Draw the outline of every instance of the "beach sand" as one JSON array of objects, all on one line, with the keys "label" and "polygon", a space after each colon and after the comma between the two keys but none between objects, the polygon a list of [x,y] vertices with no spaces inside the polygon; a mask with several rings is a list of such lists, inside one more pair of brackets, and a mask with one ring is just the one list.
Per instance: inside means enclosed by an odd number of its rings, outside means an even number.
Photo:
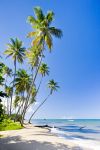
[{"label": "beach sand", "polygon": [[3,135],[3,138],[0,139],[0,150],[91,150],[91,149],[84,147],[79,147],[79,145],[78,143],[76,144],[69,140],[62,138],[59,137],[49,132],[49,130],[47,129],[35,127],[32,125],[27,124],[24,129],[8,131],[2,131],[1,130],[0,135]]}]

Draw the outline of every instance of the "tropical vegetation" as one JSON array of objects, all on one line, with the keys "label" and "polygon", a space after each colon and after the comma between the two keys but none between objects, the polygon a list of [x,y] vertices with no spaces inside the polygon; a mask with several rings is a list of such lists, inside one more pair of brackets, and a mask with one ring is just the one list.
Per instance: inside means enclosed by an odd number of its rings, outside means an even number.
[{"label": "tropical vegetation", "polygon": [[[44,62],[45,58],[45,51],[47,50],[52,51],[53,43],[53,38],[61,38],[62,36],[62,31],[59,29],[53,26],[51,26],[53,21],[54,21],[54,14],[52,11],[48,11],[46,15],[45,15],[40,7],[35,7],[34,9],[35,17],[33,16],[29,16],[27,20],[28,22],[32,27],[32,31],[27,34],[27,37],[32,39],[31,43],[28,48],[25,48],[22,41],[17,38],[13,39],[12,37],[10,40],[5,51],[4,52],[4,56],[5,54],[7,60],[9,61],[9,56],[13,61],[13,66],[14,67],[10,68],[5,64],[3,62],[3,58],[5,57],[0,57],[1,61],[0,66],[0,85],[1,89],[0,112],[0,118],[2,115],[2,119],[0,121],[0,126],[2,126],[2,129],[0,127],[0,131],[1,130],[12,129],[14,125],[16,130],[17,129],[21,128],[23,125],[25,117],[25,116],[29,108],[33,106],[36,103],[38,94],[44,77],[49,76],[50,70],[47,64]],[[33,112],[29,119],[29,123],[30,123],[32,118],[35,114],[48,99],[53,93],[55,90],[56,92],[59,87],[57,81],[56,83],[53,79],[48,81],[48,87],[50,90],[49,94],[47,94],[46,98],[41,102],[35,110],[33,108]],[[29,66],[29,70],[25,69],[25,65]],[[20,121],[20,126],[19,124],[17,121]],[[19,63],[21,67],[19,69]],[[41,82],[38,83],[37,80]]]}]

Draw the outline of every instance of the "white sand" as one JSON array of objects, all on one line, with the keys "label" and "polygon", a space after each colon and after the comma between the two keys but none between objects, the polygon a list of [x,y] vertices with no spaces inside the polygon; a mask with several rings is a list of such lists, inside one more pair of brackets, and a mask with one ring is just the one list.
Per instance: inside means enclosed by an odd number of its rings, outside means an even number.
[{"label": "white sand", "polygon": [[6,131],[2,131],[1,130],[0,135],[3,135],[4,137],[0,139],[0,150],[99,150],[97,149],[89,149],[92,148],[88,145],[85,145],[83,142],[81,145],[81,141],[78,140],[74,141],[65,139],[58,137],[55,135],[49,132],[48,129],[45,129],[34,127],[31,125],[26,125],[24,129],[18,130]]}]

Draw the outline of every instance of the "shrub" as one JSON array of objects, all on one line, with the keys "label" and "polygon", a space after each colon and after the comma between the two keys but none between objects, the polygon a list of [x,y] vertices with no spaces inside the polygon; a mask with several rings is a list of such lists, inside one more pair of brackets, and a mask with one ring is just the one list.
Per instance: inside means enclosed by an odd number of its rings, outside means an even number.
[{"label": "shrub", "polygon": [[11,130],[23,129],[22,128],[22,127],[19,122],[15,122],[10,119],[3,119],[3,120],[0,124],[0,131]]}]

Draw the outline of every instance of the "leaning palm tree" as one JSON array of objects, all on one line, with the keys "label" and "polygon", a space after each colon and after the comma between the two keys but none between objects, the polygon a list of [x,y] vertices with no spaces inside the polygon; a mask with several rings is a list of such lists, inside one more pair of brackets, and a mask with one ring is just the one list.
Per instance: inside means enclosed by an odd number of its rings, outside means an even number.
[{"label": "leaning palm tree", "polygon": [[54,13],[52,11],[48,11],[46,15],[44,15],[42,9],[39,7],[35,7],[34,10],[35,16],[37,17],[31,16],[28,17],[28,22],[32,25],[33,31],[28,33],[28,37],[32,37],[33,38],[32,42],[32,46],[40,45],[42,46],[41,53],[42,54],[40,60],[38,64],[36,73],[34,77],[34,81],[33,79],[34,83],[37,76],[37,73],[39,69],[40,65],[42,61],[42,57],[44,56],[43,53],[44,48],[45,50],[45,46],[47,46],[51,52],[51,49],[53,45],[53,41],[52,36],[55,36],[57,38],[61,38],[62,36],[62,31],[59,29],[53,26],[51,26],[52,21],[53,23],[54,17]]},{"label": "leaning palm tree", "polygon": [[[16,66],[17,60],[19,63],[23,63],[23,59],[25,55],[25,47],[23,47],[23,44],[21,40],[20,42],[20,40],[16,38],[15,40],[11,38],[11,43],[9,43],[7,44],[8,48],[5,50],[4,54],[8,55],[6,56],[8,57],[12,56],[12,58],[14,62],[14,76],[13,83],[13,87],[14,89],[14,84],[16,72]],[[12,100],[11,98],[10,110],[10,114],[11,114]],[[13,90],[12,92],[12,97],[13,95]]]},{"label": "leaning palm tree", "polygon": [[[28,18],[28,22],[32,25],[33,31],[29,33],[28,32],[28,37],[29,37],[33,38],[32,43],[32,44],[30,45],[35,46],[41,45],[42,49],[41,47],[41,56],[40,54],[38,61],[39,59],[38,63],[34,77],[32,82],[32,86],[34,84],[38,73],[39,68],[42,62],[42,59],[44,55],[43,54],[43,50],[45,50],[46,45],[50,51],[51,51],[53,44],[53,36],[57,38],[61,38],[62,36],[62,31],[59,29],[53,26],[51,26],[52,21],[53,23],[54,17],[54,13],[52,11],[48,11],[46,15],[44,15],[42,9],[40,7],[36,7],[35,6],[34,11],[36,17],[33,16],[29,16]],[[30,93],[29,96],[30,98]],[[31,92],[31,89],[30,90]]]},{"label": "leaning palm tree", "polygon": [[24,115],[26,111],[26,100],[25,102],[26,98],[25,97],[28,93],[31,83],[31,79],[27,72],[25,72],[27,71],[23,69],[19,69],[16,74],[16,75],[14,86],[16,87],[16,91],[17,95],[19,93],[21,96],[22,94],[21,102],[19,106],[18,112],[17,113],[15,119],[16,121],[17,116],[20,111],[21,110],[23,118],[24,120]]},{"label": "leaning palm tree", "polygon": [[28,60],[28,62],[31,66],[32,76],[32,80],[34,76],[33,75],[34,72],[33,72],[37,67],[39,62],[39,58],[41,55],[41,47],[42,49],[41,45],[37,45],[39,46],[32,46],[32,47],[27,50],[29,51],[26,51],[26,57]]},{"label": "leaning palm tree", "polygon": [[48,86],[50,88],[50,92],[46,98],[42,101],[35,111],[34,111],[29,120],[29,124],[32,118],[35,114],[40,108],[48,99],[51,95],[52,95],[53,91],[57,91],[57,90],[59,87],[57,81],[56,83],[53,79],[49,81]]}]

